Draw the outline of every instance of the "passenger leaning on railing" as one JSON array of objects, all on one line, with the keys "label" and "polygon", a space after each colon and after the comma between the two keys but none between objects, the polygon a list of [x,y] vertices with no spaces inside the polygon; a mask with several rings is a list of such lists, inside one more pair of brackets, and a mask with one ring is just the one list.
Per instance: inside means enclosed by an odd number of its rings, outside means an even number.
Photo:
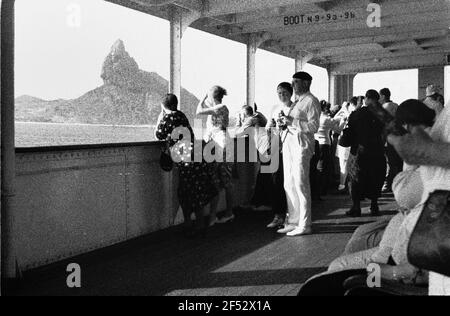
[{"label": "passenger leaning on railing", "polygon": [[[211,169],[208,164],[201,162],[193,162],[193,157],[192,152],[195,139],[194,134],[189,122],[184,113],[177,110],[178,100],[176,96],[172,94],[168,94],[162,102],[162,111],[158,119],[157,128],[155,134],[157,139],[168,142],[172,152],[180,153],[179,158],[173,157],[179,160],[176,164],[179,170],[179,175],[178,198],[183,212],[187,236],[192,236],[204,232],[206,224],[206,219],[204,209],[218,193],[212,182]],[[192,227],[191,214],[196,213],[196,226]]]}]

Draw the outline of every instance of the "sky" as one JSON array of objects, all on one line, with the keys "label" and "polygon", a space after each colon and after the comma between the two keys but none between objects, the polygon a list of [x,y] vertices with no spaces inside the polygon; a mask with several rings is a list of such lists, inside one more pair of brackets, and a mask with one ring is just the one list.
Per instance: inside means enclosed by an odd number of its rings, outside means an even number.
[{"label": "sky", "polygon": [[392,71],[372,73],[362,73],[357,75],[354,80],[354,95],[364,95],[370,88],[379,91],[384,88],[390,88],[392,96],[391,100],[399,104],[409,99],[417,99],[419,95],[418,90],[419,82],[418,73],[418,69],[411,70]]},{"label": "sky", "polygon": [[[156,72],[165,78],[169,79],[169,23],[161,19],[100,0],[16,0],[16,96],[29,95],[48,100],[76,98],[103,84],[100,75],[102,64],[114,42],[119,38],[124,41],[127,50],[136,61],[141,69],[152,72]],[[182,86],[199,98],[203,97],[211,86],[218,84],[224,86],[230,94],[224,101],[233,110],[238,109],[246,101],[246,46],[241,44],[189,28],[182,39]],[[256,72],[256,101],[263,113],[269,113],[277,102],[276,87],[281,81],[290,81],[294,72],[294,60],[258,49]],[[363,94],[370,88],[391,87],[394,101],[413,97],[417,98],[417,70],[395,72],[395,76],[389,73],[359,74],[355,79],[355,94]],[[312,92],[320,99],[328,99],[328,76],[325,69],[308,64],[305,69],[314,77]]]}]

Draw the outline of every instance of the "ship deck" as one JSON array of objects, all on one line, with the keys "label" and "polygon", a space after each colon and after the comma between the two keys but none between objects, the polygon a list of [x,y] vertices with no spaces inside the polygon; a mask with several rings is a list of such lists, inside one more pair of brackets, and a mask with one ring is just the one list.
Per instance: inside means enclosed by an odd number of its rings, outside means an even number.
[{"label": "ship deck", "polygon": [[[341,195],[330,195],[321,202],[313,204],[314,235],[293,238],[277,235],[274,231],[264,228],[272,216],[270,212],[258,212],[240,211],[233,223],[211,228],[204,239],[183,239],[180,227],[169,228],[129,242],[83,255],[69,260],[27,272],[18,286],[10,295],[126,295],[177,296],[285,296],[296,295],[301,285],[310,277],[325,270],[328,264],[342,252],[352,233],[359,226],[379,219],[368,215],[368,203],[365,203],[364,215],[360,218],[345,218],[344,213],[350,205],[348,197]],[[67,273],[66,268],[69,263],[76,263],[81,266],[82,284],[81,289],[69,289],[66,284]],[[388,217],[395,213],[396,206],[391,196],[386,196],[379,202],[383,217]]]}]

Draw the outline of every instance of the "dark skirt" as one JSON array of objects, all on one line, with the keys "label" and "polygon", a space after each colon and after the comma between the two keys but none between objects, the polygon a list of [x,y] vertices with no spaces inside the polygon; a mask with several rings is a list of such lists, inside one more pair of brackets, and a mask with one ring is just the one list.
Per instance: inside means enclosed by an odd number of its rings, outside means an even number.
[{"label": "dark skirt", "polygon": [[208,164],[211,166],[209,166],[212,170],[212,180],[218,192],[219,191],[229,188],[232,186],[233,178],[233,163],[223,162],[215,162]]},{"label": "dark skirt", "polygon": [[349,181],[353,191],[361,198],[376,199],[380,197],[385,178],[387,165],[386,164],[386,160],[383,151],[379,153],[365,153],[359,152],[355,155],[350,155],[349,160]]},{"label": "dark skirt", "polygon": [[[257,207],[262,206],[270,206],[272,209],[274,214],[284,218],[287,212],[287,200],[284,185],[283,158],[282,154],[280,152],[279,159],[279,165],[277,170],[273,173],[262,173],[259,171],[255,188],[255,191],[252,200],[252,205]],[[266,163],[261,163],[261,166],[270,166],[271,162]]]},{"label": "dark skirt", "polygon": [[264,206],[271,206],[271,188],[272,174],[263,173],[259,170],[257,177],[255,188],[251,203],[252,205],[257,207]]},{"label": "dark skirt", "polygon": [[210,164],[193,162],[195,163],[183,163],[177,164],[179,171],[179,177],[178,196],[179,202],[183,210],[189,210],[192,212],[200,210],[210,203],[213,198],[218,194],[218,191],[213,180],[215,178],[211,175],[215,171]]}]

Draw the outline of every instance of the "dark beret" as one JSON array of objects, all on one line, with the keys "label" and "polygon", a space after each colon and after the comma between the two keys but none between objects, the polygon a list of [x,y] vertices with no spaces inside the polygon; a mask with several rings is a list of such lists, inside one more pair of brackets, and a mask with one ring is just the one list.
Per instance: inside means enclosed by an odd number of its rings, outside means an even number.
[{"label": "dark beret", "polygon": [[308,81],[312,81],[313,79],[311,75],[305,72],[296,72],[298,73],[294,74],[293,79],[298,79]]}]

